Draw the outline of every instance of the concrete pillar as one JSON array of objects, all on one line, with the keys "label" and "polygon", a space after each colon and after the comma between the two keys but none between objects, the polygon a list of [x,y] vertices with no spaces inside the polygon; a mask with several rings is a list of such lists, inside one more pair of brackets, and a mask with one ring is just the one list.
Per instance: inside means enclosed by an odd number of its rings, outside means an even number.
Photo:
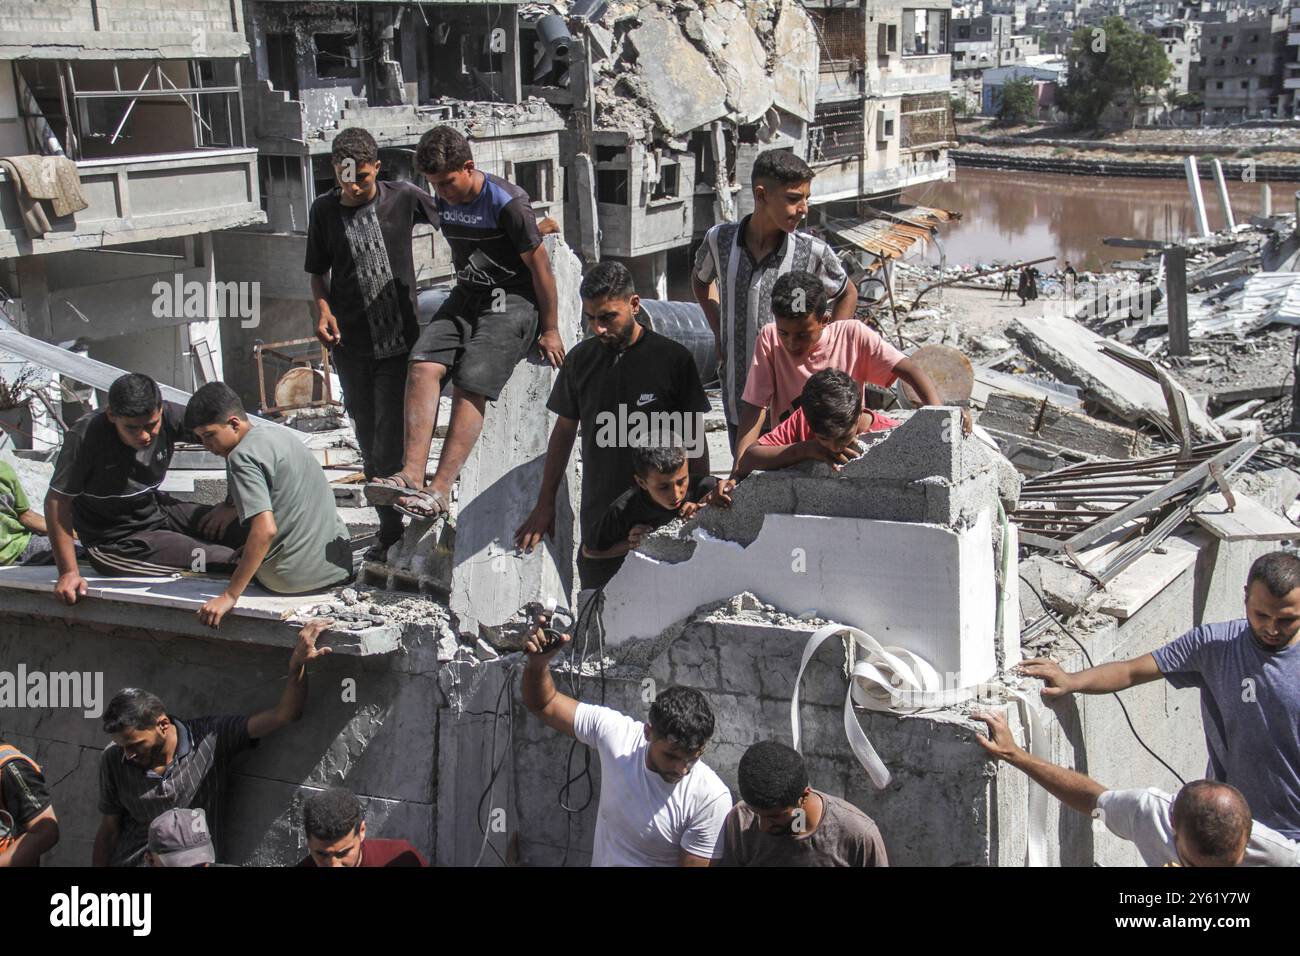
[{"label": "concrete pillar", "polygon": [[1273,216],[1272,205],[1271,187],[1269,183],[1265,182],[1260,184],[1260,195],[1261,199],[1260,216],[1266,218]]},{"label": "concrete pillar", "polygon": [[[1192,203],[1197,235],[1201,237],[1209,236],[1210,232],[1200,183],[1196,157],[1189,154],[1185,159],[1185,171]],[[1300,193],[1298,199],[1297,207],[1300,208]]]},{"label": "concrete pillar", "polygon": [[654,293],[656,298],[660,300],[667,300],[668,296],[667,285],[667,250],[654,253],[651,258],[651,265]]},{"label": "concrete pillar", "polygon": [[1168,346],[1170,356],[1190,356],[1187,304],[1186,251],[1182,246],[1172,246],[1165,250],[1164,257],[1168,311]]},{"label": "concrete pillar", "polygon": [[1216,157],[1212,162],[1212,167],[1220,202],[1224,214],[1226,229],[1235,230],[1235,221],[1232,210],[1221,161]]}]

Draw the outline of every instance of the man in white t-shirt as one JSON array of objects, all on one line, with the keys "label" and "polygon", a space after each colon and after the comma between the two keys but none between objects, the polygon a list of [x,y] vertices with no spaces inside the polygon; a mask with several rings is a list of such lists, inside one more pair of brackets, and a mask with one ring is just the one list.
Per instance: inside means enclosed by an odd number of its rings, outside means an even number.
[{"label": "man in white t-shirt", "polygon": [[582,703],[558,691],[549,671],[550,658],[570,640],[568,634],[552,645],[537,631],[524,649],[529,653],[522,680],[523,702],[533,714],[553,729],[569,735],[598,752],[601,766],[601,785],[592,861],[592,866],[708,866],[721,851],[720,832],[733,803],[729,790],[716,773],[699,760],[714,729],[714,717],[705,696],[692,688],[672,687],[659,693],[650,707],[649,720],[643,723],[610,708]]},{"label": "man in white t-shirt", "polygon": [[1101,821],[1114,835],[1134,843],[1147,866],[1193,866],[1197,867],[1258,866],[1283,867],[1300,865],[1300,845],[1251,818],[1251,811],[1243,795],[1229,784],[1203,779],[1186,784],[1173,797],[1153,787],[1111,791],[1082,773],[1038,759],[1017,744],[1002,713],[972,713],[972,717],[989,725],[988,737],[976,736],[976,740],[994,757],[1015,766],[1067,806]]}]

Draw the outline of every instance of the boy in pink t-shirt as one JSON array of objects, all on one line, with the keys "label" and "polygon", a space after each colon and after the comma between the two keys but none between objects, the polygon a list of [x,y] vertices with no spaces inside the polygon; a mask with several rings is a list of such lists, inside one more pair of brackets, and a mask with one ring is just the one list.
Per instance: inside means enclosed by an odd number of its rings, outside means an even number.
[{"label": "boy in pink t-shirt", "polygon": [[854,319],[831,322],[824,287],[816,277],[806,272],[794,271],[781,276],[774,285],[771,298],[774,320],[759,332],[746,381],[738,431],[736,460],[740,461],[748,447],[758,439],[767,421],[775,428],[797,410],[804,385],[816,372],[835,368],[848,374],[861,385],[869,383],[888,388],[898,377],[912,386],[925,405],[941,405],[937,389],[924,371],[865,324]]}]

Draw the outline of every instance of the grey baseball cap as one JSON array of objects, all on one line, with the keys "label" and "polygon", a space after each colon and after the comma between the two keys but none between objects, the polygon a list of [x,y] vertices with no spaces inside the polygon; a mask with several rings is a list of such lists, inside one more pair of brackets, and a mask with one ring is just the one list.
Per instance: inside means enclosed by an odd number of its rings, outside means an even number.
[{"label": "grey baseball cap", "polygon": [[215,854],[207,824],[205,812],[201,809],[172,809],[165,812],[153,820],[149,827],[148,840],[148,850],[156,856],[163,867],[189,867],[215,863]]}]

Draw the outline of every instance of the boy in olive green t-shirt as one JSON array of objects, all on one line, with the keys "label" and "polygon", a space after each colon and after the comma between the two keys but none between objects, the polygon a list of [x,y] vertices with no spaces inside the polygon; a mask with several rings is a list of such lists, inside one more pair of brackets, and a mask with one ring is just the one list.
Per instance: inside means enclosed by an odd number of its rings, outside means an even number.
[{"label": "boy in olive green t-shirt", "polygon": [[237,395],[225,383],[213,382],[198,388],[186,407],[185,427],[195,433],[207,450],[227,460],[227,485],[239,521],[248,526],[248,539],[239,553],[238,564],[224,593],[209,601],[198,613],[203,623],[216,628],[253,578],[266,589],[279,593],[292,594],[324,591],[352,578],[352,556],[349,532],[336,511],[334,497],[319,463],[291,431],[266,425],[252,426]]}]

